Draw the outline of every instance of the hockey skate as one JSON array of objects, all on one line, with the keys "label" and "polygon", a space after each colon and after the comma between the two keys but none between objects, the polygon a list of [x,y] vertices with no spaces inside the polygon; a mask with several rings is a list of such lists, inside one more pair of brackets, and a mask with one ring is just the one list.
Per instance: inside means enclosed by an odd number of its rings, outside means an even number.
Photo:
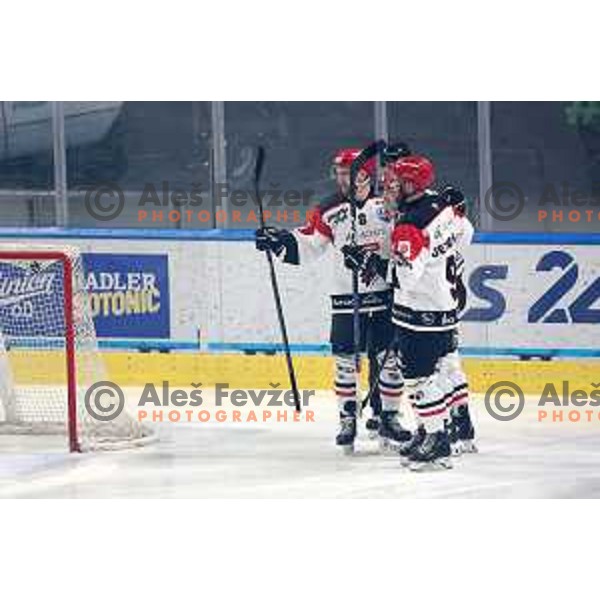
[{"label": "hockey skate", "polygon": [[452,455],[457,455],[462,454],[458,446],[458,435],[456,423],[451,415],[449,420],[445,421],[445,428],[448,435]]},{"label": "hockey skate", "polygon": [[380,442],[380,447],[383,452],[396,452],[400,447],[400,445],[411,441],[412,437],[411,432],[403,428],[398,417],[398,411],[382,411],[381,418],[378,430],[378,434]]},{"label": "hockey skate", "polygon": [[354,443],[356,438],[357,430],[356,418],[355,415],[348,415],[340,414],[340,426],[336,439],[336,445],[343,449],[344,454],[352,454],[354,451]]},{"label": "hockey skate", "polygon": [[467,405],[458,406],[453,415],[453,422],[456,433],[456,441],[453,447],[453,454],[477,453],[478,449],[474,441],[475,433]]},{"label": "hockey skate", "polygon": [[371,440],[375,440],[379,438],[379,431],[381,419],[378,415],[374,415],[365,421],[365,428],[367,432],[368,438]]},{"label": "hockey skate", "polygon": [[409,455],[409,468],[414,471],[418,471],[444,469],[452,469],[450,444],[447,432],[443,430],[432,433],[426,433],[424,438],[421,444],[415,448],[413,452]]},{"label": "hockey skate", "polygon": [[400,461],[403,466],[408,466],[410,459],[410,457],[417,447],[421,445],[425,437],[426,433],[424,427],[421,425],[412,435],[411,439],[407,442],[400,445],[398,452],[400,456]]}]

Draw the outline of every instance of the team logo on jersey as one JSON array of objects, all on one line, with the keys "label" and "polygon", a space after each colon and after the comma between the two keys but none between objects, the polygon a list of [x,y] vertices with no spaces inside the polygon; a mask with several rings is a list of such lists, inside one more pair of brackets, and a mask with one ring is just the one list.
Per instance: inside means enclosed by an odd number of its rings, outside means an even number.
[{"label": "team logo on jersey", "polygon": [[367,224],[367,219],[365,214],[363,213],[362,213],[358,215],[358,221],[361,226],[363,226]]},{"label": "team logo on jersey", "polygon": [[409,257],[411,253],[411,245],[410,241],[406,240],[400,240],[396,246],[396,251],[398,255],[405,257]]},{"label": "team logo on jersey", "polygon": [[421,316],[422,322],[425,325],[433,325],[435,321],[435,317],[432,313],[428,312],[424,312]]},{"label": "team logo on jersey", "polygon": [[447,216],[444,211],[443,215],[447,218],[440,217],[433,233],[433,239],[440,239],[446,236],[448,232],[454,225],[454,220],[448,216]]},{"label": "team logo on jersey", "polygon": [[362,306],[370,306],[376,304],[380,304],[381,302],[379,297],[373,294],[367,294],[361,298],[361,302]]},{"label": "team logo on jersey", "polygon": [[442,326],[454,324],[456,322],[456,318],[454,314],[445,313],[442,315],[441,324]]},{"label": "team logo on jersey", "polygon": [[391,221],[391,215],[389,210],[384,206],[377,206],[375,210],[375,215],[377,219],[383,222],[387,223]]},{"label": "team logo on jersey", "polygon": [[338,210],[331,215],[327,220],[330,225],[337,226],[347,220],[349,216],[349,209],[347,206],[343,206]]}]

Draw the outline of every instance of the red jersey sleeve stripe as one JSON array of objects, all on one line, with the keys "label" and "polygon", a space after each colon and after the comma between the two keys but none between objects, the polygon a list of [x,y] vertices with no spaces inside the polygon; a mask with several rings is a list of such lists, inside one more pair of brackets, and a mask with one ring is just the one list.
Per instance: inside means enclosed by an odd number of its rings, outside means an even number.
[{"label": "red jersey sleeve stripe", "polygon": [[307,223],[299,229],[300,233],[307,235],[313,235],[317,232],[329,239],[332,242],[334,238],[331,228],[323,221],[321,210],[315,209],[308,213]]}]

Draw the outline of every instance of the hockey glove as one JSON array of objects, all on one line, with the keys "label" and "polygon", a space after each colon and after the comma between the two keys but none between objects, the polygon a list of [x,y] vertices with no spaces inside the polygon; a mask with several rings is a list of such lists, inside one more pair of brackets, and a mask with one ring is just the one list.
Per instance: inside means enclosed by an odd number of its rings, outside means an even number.
[{"label": "hockey glove", "polygon": [[388,268],[388,261],[384,259],[376,253],[368,253],[362,269],[360,273],[360,278],[365,285],[369,286],[378,275],[385,281],[386,279]]},{"label": "hockey glove", "polygon": [[451,186],[447,186],[442,190],[441,195],[443,199],[448,205],[453,206],[456,210],[462,214],[464,214],[465,210],[465,199],[463,193],[459,190]]},{"label": "hockey glove", "polygon": [[381,258],[378,254],[367,251],[360,247],[352,245],[346,245],[341,248],[344,258],[344,263],[347,269],[359,272],[361,281],[366,285],[370,285],[378,274],[385,280],[387,270],[387,261]]},{"label": "hockey glove", "polygon": [[283,262],[298,265],[299,261],[298,243],[293,234],[286,230],[269,227],[256,229],[255,236],[255,246],[258,251],[270,251],[279,257]]},{"label": "hockey glove", "polygon": [[367,257],[367,252],[362,248],[356,245],[345,245],[340,249],[344,257],[344,266],[352,271],[360,271]]}]

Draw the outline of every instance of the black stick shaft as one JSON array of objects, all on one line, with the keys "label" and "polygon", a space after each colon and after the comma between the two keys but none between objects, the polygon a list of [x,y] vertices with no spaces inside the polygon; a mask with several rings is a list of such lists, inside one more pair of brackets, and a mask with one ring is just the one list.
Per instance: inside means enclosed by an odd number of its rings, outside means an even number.
[{"label": "black stick shaft", "polygon": [[[281,297],[277,279],[273,257],[269,248],[266,252],[269,266],[271,284],[281,333],[290,385],[293,394],[295,407],[296,411],[301,412],[301,407],[300,396],[294,367],[292,359]],[[259,184],[264,162],[264,149],[259,146],[257,156],[254,181],[256,201],[258,205],[260,218],[261,227],[265,228],[265,220],[262,199],[260,195]]]},{"label": "black stick shaft", "polygon": [[[352,232],[352,244],[357,247],[358,241],[358,228],[357,224],[358,212],[357,206],[358,202],[356,195],[356,178],[360,169],[364,167],[367,162],[377,156],[385,148],[385,141],[379,140],[366,147],[361,153],[352,163],[350,171],[350,193]],[[361,336],[360,317],[361,297],[359,291],[359,274],[355,269],[352,274],[352,296],[353,318],[353,345],[357,390],[357,397],[356,399],[358,416],[362,416],[364,403],[359,399],[360,382],[361,352]]]},{"label": "black stick shaft", "polygon": [[[359,292],[359,275],[357,271],[353,269],[352,276],[352,297],[353,319],[353,348],[357,395],[357,406],[358,414],[362,416],[362,403],[358,397],[358,391],[360,387],[361,357],[360,312],[361,298]],[[356,204],[355,191],[353,188],[352,193],[352,245],[357,246],[357,211]]]},{"label": "black stick shaft", "polygon": [[385,349],[382,359],[380,361],[377,357],[375,361],[376,365],[376,369],[374,373],[367,393],[365,397],[362,401],[362,409],[364,409],[369,403],[379,384],[379,378],[384,367],[390,355],[394,350],[396,342],[396,335],[394,334],[392,341]]}]

